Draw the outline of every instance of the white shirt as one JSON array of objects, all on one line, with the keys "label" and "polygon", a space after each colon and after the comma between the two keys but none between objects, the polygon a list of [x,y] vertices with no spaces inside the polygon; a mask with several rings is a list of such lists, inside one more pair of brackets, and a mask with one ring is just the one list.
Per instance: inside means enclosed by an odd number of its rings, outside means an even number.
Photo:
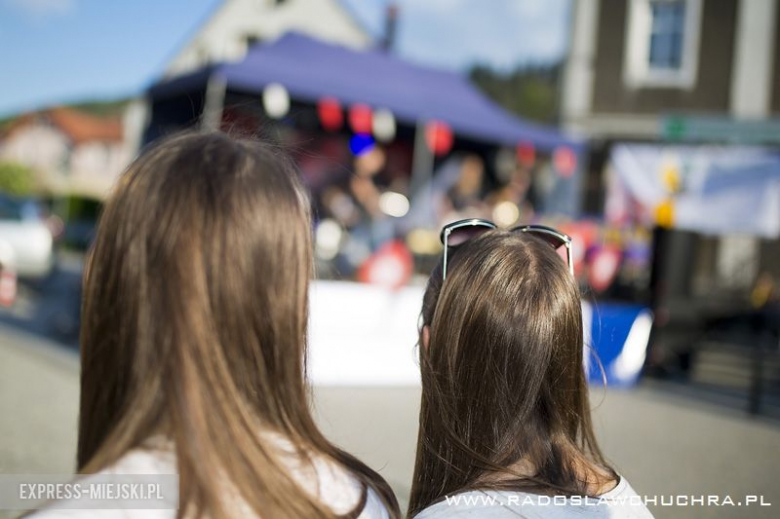
[{"label": "white shirt", "polygon": [[[291,473],[304,490],[318,497],[337,514],[345,514],[352,510],[361,498],[362,486],[348,471],[328,460],[314,457],[312,461],[313,471],[304,469],[297,464],[291,467]],[[80,481],[88,484],[95,476],[119,474],[154,475],[176,474],[176,463],[175,456],[171,450],[156,450],[136,449],[125,454],[117,463],[95,475],[88,475]],[[93,519],[174,519],[177,513],[177,509],[72,509],[77,504],[73,501],[56,502],[32,515],[37,519],[60,519],[82,517]],[[365,505],[359,519],[389,519],[388,512],[375,491],[368,487]],[[250,517],[250,510],[239,504],[236,516]]]},{"label": "white shirt", "polygon": [[494,519],[512,518],[543,519],[597,518],[602,519],[652,519],[652,515],[642,500],[622,476],[616,487],[596,498],[567,498],[563,496],[544,496],[522,492],[504,491],[472,491],[456,494],[425,509],[417,515],[415,519],[467,518]]}]

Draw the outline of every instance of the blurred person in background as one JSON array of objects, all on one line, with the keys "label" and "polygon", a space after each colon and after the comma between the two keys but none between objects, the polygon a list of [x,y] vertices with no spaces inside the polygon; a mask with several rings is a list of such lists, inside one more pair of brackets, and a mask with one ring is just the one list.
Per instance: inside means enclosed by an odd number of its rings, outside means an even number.
[{"label": "blurred person in background", "polygon": [[446,220],[453,220],[461,218],[483,216],[487,208],[482,200],[484,176],[484,162],[478,155],[468,154],[463,159],[460,166],[460,173],[456,182],[447,192],[443,201],[445,206],[443,210]]},{"label": "blurred person in background", "polygon": [[355,153],[351,174],[345,175],[334,175],[334,181],[322,191],[319,207],[324,210],[318,215],[333,219],[344,232],[343,245],[340,250],[341,254],[336,260],[338,272],[341,276],[350,277],[380,247],[395,237],[396,225],[394,221],[382,206],[382,195],[405,183],[396,178],[389,178],[387,169],[388,157],[386,150],[374,142]]},{"label": "blurred person in background", "polygon": [[487,217],[491,214],[488,205],[482,200],[484,175],[484,162],[478,155],[459,153],[449,158],[439,167],[430,180],[412,195],[411,208],[403,222],[406,233],[416,228],[433,229],[439,227],[445,222],[471,217]]},{"label": "blurred person in background", "polygon": [[369,149],[355,157],[354,166],[354,173],[349,182],[349,192],[357,203],[366,220],[382,217],[379,201],[383,188],[378,182],[378,175],[386,165],[386,155],[383,149],[377,145],[373,145]]},{"label": "blurred person in background", "polygon": [[529,198],[532,185],[532,172],[529,168],[515,162],[511,169],[506,182],[498,186],[486,196],[486,203],[490,206],[494,221],[500,221],[505,226],[510,226],[517,222],[531,222],[535,220],[536,216],[533,205]]},{"label": "blurred person in background", "polygon": [[354,166],[354,175],[350,178],[349,187],[349,192],[356,205],[361,216],[359,225],[352,229],[351,238],[360,240],[369,244],[370,251],[375,251],[384,243],[393,238],[394,228],[393,223],[382,210],[380,201],[382,195],[388,188],[385,180],[382,176],[387,164],[387,157],[385,149],[375,144],[355,157]]},{"label": "blurred person in background", "polygon": [[550,240],[550,235],[463,227],[464,237],[456,240],[457,229],[450,225],[449,243],[460,243],[432,273],[423,298],[420,358],[422,389],[419,437],[408,515],[423,519],[443,517],[599,517],[652,518],[644,504],[629,501],[637,496],[630,485],[605,462],[593,431],[583,360],[583,331],[580,295],[575,280],[555,249],[562,244]]},{"label": "blurred person in background", "polygon": [[[368,518],[398,517],[398,505],[387,483],[371,469],[324,438],[309,413],[304,368],[307,347],[308,287],[312,272],[311,227],[308,201],[292,164],[270,145],[215,133],[175,136],[148,150],[128,168],[105,207],[85,272],[81,348],[81,387],[78,450],[78,473],[180,474],[179,510],[169,510],[171,516],[321,518],[342,516]],[[80,515],[127,517],[127,510],[91,510]],[[56,517],[57,503],[37,516]]]}]

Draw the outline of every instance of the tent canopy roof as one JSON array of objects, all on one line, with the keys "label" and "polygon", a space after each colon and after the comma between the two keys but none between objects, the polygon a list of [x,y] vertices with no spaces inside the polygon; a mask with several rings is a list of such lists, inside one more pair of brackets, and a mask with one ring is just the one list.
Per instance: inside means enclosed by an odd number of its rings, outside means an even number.
[{"label": "tent canopy roof", "polygon": [[155,84],[148,91],[153,100],[202,88],[212,75],[222,78],[229,89],[259,93],[269,83],[281,83],[295,100],[314,103],[326,96],[335,98],[344,104],[365,103],[372,107],[389,109],[401,123],[414,124],[420,120],[439,120],[448,123],[456,134],[477,140],[513,145],[526,140],[547,151],[561,144],[580,146],[580,142],[566,138],[554,129],[524,121],[508,113],[480,93],[466,78],[457,74],[414,65],[380,51],[357,51],[319,41],[297,33],[288,33],[272,43],[253,47],[241,62],[217,64],[193,73]]}]

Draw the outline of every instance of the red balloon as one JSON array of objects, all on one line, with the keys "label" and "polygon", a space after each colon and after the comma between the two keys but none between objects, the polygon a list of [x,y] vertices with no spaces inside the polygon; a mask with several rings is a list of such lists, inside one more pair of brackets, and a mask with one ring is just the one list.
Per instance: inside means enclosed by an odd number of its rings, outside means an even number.
[{"label": "red balloon", "polygon": [[370,106],[363,104],[355,104],[350,108],[349,115],[349,123],[353,131],[357,134],[371,134],[372,130],[372,112]]},{"label": "red balloon", "polygon": [[536,152],[534,144],[528,141],[524,141],[519,143],[517,147],[517,159],[520,164],[524,166],[530,166],[534,164],[536,159]]},{"label": "red balloon", "polygon": [[440,156],[449,152],[453,145],[454,140],[454,136],[452,131],[446,123],[439,121],[431,121],[426,125],[425,132],[426,143],[436,156]]},{"label": "red balloon", "polygon": [[329,131],[335,131],[340,129],[343,124],[343,113],[341,105],[337,99],[331,97],[327,97],[320,100],[317,105],[317,111],[322,127]]},{"label": "red balloon", "polygon": [[565,178],[570,178],[575,172],[577,165],[577,156],[571,148],[565,146],[561,146],[556,148],[553,155],[553,161],[555,168],[560,175]]}]

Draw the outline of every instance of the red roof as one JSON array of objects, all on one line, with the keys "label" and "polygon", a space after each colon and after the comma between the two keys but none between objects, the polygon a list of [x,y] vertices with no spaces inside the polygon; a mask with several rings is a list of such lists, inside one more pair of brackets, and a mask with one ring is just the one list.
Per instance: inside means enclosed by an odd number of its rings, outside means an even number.
[{"label": "red roof", "polygon": [[62,131],[74,144],[78,144],[91,141],[115,142],[123,140],[122,122],[116,117],[101,118],[73,109],[65,107],[57,107],[33,113],[25,114],[12,123],[5,133],[9,135],[15,131],[30,124],[43,120]]}]

